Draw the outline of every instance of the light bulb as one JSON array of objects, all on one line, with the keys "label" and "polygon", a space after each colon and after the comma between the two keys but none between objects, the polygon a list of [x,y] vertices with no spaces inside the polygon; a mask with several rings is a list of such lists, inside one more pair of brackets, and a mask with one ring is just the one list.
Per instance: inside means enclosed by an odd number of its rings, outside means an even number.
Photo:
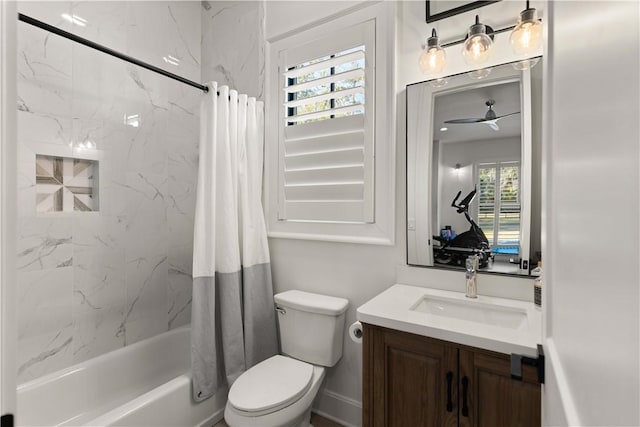
[{"label": "light bulb", "polygon": [[419,65],[423,74],[436,74],[441,72],[444,68],[446,64],[446,53],[439,43],[439,37],[437,37],[436,30],[433,28],[432,35],[428,39],[426,48],[423,50],[419,58]]},{"label": "light bulb", "polygon": [[520,13],[518,23],[510,35],[510,43],[514,52],[519,55],[524,55],[534,53],[539,49],[542,43],[542,25],[537,16],[537,10],[534,8],[527,8]]},{"label": "light bulb", "polygon": [[482,64],[488,60],[491,54],[492,40],[487,33],[487,27],[483,24],[479,23],[479,19],[476,15],[476,23],[469,28],[468,35],[463,47],[463,56],[467,64],[472,65]]}]

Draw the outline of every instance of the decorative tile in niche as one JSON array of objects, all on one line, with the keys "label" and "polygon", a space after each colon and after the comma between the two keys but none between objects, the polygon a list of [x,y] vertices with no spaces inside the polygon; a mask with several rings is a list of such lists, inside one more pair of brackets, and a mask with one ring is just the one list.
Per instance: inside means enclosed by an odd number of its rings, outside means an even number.
[{"label": "decorative tile in niche", "polygon": [[40,213],[52,212],[99,211],[99,204],[97,191],[98,161],[64,157],[36,155],[36,210]]}]

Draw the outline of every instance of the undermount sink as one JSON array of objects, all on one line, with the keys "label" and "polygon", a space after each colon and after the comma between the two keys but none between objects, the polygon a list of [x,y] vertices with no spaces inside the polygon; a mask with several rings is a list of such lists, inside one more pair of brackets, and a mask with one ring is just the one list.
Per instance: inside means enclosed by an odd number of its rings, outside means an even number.
[{"label": "undermount sink", "polygon": [[428,295],[423,295],[409,310],[438,316],[451,318],[517,330],[521,328],[526,324],[527,316],[527,310],[485,303],[475,300],[462,300],[450,298],[435,297]]},{"label": "undermount sink", "polygon": [[541,311],[535,309],[533,302],[482,295],[475,299],[466,298],[464,293],[411,285],[395,284],[357,309],[357,319],[363,323],[397,330],[506,354],[515,353],[537,358],[537,344],[541,343],[542,331]]}]

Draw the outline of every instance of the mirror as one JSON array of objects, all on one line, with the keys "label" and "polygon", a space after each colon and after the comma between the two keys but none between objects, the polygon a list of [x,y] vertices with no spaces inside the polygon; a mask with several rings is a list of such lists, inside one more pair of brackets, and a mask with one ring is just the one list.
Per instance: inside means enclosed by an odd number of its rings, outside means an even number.
[{"label": "mirror", "polygon": [[465,259],[472,254],[480,257],[480,272],[528,276],[541,258],[540,226],[541,206],[540,202],[542,61],[529,70],[520,71],[510,64],[504,64],[482,72],[475,71],[407,86],[407,262],[411,265],[458,269],[465,269]]}]

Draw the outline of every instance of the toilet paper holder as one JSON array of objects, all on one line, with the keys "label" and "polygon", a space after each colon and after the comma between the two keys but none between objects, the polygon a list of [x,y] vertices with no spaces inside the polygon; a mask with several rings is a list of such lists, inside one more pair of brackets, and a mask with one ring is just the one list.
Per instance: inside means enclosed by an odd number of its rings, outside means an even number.
[{"label": "toilet paper holder", "polygon": [[355,322],[349,326],[348,331],[349,336],[351,340],[358,344],[362,343],[363,332],[363,328],[362,324],[358,321]]},{"label": "toilet paper holder", "polygon": [[356,328],[355,330],[354,328],[353,335],[357,338],[362,338],[363,334],[363,332],[361,328]]}]

